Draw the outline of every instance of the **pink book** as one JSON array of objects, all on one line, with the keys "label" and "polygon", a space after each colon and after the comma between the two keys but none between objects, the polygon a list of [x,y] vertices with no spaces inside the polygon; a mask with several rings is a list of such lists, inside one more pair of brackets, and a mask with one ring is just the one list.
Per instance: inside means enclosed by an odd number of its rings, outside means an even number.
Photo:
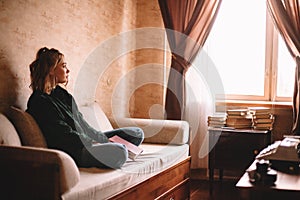
[{"label": "pink book", "polygon": [[125,145],[128,151],[128,157],[132,159],[133,160],[135,160],[137,156],[139,156],[143,151],[143,149],[131,143],[120,137],[116,135],[108,139],[112,142],[117,143],[119,143]]}]

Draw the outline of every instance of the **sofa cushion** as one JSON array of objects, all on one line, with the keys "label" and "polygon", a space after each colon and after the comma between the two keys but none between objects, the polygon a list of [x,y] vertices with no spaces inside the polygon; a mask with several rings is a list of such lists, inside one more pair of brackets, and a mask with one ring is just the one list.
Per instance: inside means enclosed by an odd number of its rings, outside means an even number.
[{"label": "sofa cushion", "polygon": [[0,145],[20,146],[21,146],[21,142],[16,130],[13,125],[7,118],[6,116],[1,113],[0,114]]},{"label": "sofa cushion", "polygon": [[8,112],[8,116],[11,121],[15,127],[19,135],[22,145],[27,146],[38,147],[42,147],[46,148],[47,146],[45,139],[38,125],[32,116],[28,113],[18,108],[11,106]]},{"label": "sofa cushion", "polygon": [[143,129],[145,136],[144,143],[165,144],[173,144],[180,145],[188,143],[190,135],[188,122],[180,120],[169,120],[149,119],[127,118],[117,118],[115,123],[112,124],[116,129],[116,127],[137,126]]},{"label": "sofa cushion", "polygon": [[94,102],[92,103],[79,106],[79,109],[81,113],[82,113],[85,120],[93,127],[98,130],[103,131],[109,131],[113,129],[113,128],[109,120],[102,109],[101,108],[98,103]]}]

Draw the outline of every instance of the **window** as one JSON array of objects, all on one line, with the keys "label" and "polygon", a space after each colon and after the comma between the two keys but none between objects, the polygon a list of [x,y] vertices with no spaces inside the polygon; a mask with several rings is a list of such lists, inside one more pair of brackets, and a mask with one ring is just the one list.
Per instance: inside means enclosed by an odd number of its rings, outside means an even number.
[{"label": "window", "polygon": [[227,99],[254,100],[283,101],[287,101],[291,99],[294,81],[294,72],[295,64],[284,43],[274,27],[273,23],[268,15],[265,1],[257,0],[223,0],[218,15],[205,45],[205,50],[214,63],[221,77],[225,94]]}]

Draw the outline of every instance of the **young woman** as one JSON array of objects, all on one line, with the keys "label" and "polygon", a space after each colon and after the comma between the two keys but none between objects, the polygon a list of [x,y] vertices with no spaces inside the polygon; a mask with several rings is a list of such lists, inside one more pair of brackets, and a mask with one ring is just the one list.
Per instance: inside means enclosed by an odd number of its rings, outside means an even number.
[{"label": "young woman", "polygon": [[79,167],[99,167],[120,168],[126,162],[128,155],[127,149],[124,145],[109,142],[110,137],[117,135],[130,142],[136,145],[140,145],[145,137],[142,129],[135,127],[131,127],[116,129],[106,132],[97,131],[87,123],[78,109],[77,105],[72,95],[58,84],[68,84],[68,76],[70,72],[64,59],[64,55],[56,49],[49,49],[45,47],[37,51],[36,59],[30,64],[31,80],[31,87],[33,91],[27,103],[27,112],[33,116],[39,125],[45,137],[48,147],[61,150],[69,154],[75,161]]}]

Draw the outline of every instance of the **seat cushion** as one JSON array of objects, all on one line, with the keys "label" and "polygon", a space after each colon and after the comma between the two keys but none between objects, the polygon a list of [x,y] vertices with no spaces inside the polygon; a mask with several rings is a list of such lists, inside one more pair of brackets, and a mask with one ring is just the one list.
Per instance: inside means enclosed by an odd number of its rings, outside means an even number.
[{"label": "seat cushion", "polygon": [[12,123],[8,120],[6,116],[1,113],[0,114],[0,145],[18,146],[21,146],[21,142],[16,130]]},{"label": "seat cushion", "polygon": [[172,145],[150,144],[142,144],[141,147],[144,150],[141,155],[137,157],[134,161],[130,159],[123,165],[121,169],[116,170],[110,169],[88,168],[80,168],[80,180],[78,184],[62,195],[62,200],[80,200],[84,199],[95,200],[107,199],[120,192],[121,192],[158,174],[169,167],[173,166],[189,157],[189,147],[187,144],[181,145]]},{"label": "seat cushion", "polygon": [[8,112],[8,116],[11,121],[16,129],[20,138],[22,145],[27,146],[37,147],[41,147],[46,148],[47,146],[45,139],[38,125],[32,116],[28,113],[18,108],[11,106]]}]

